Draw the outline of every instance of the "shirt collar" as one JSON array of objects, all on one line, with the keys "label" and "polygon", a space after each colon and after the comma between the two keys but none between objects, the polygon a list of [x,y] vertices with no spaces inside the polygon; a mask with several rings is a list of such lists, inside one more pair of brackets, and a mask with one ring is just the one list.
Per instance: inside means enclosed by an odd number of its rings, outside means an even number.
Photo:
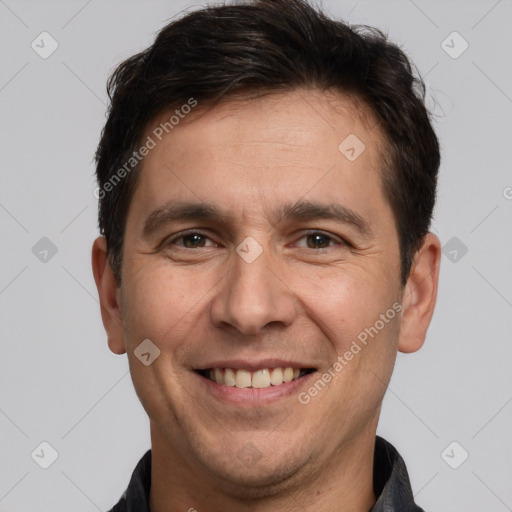
[{"label": "shirt collar", "polygon": [[[374,492],[378,498],[370,512],[425,512],[415,504],[407,471],[404,461],[394,446],[377,435],[376,440],[374,460]],[[133,473],[127,489],[119,501],[109,512],[150,512],[149,505],[149,495],[151,484],[151,450],[148,450],[140,460]]]},{"label": "shirt collar", "polygon": [[370,512],[425,512],[415,504],[408,474],[404,461],[393,445],[377,435],[376,440],[374,459],[374,492],[378,498]]}]

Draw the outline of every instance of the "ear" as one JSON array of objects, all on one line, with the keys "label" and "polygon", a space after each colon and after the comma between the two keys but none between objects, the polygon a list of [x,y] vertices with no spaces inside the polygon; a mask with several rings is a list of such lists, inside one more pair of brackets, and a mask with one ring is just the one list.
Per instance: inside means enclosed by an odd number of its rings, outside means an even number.
[{"label": "ear", "polygon": [[121,292],[117,285],[115,277],[107,257],[107,246],[105,237],[99,237],[93,242],[92,253],[92,268],[96,285],[98,291],[100,302],[102,321],[107,334],[109,347],[112,352],[116,354],[122,354],[126,352],[124,341],[124,333],[122,325],[121,309],[120,305],[121,301]]},{"label": "ear", "polygon": [[398,347],[399,352],[410,353],[419,350],[425,341],[426,333],[433,314],[437,296],[441,250],[441,245],[437,236],[429,232],[425,237],[422,246],[415,255],[408,280],[403,293],[402,302],[403,308]]}]

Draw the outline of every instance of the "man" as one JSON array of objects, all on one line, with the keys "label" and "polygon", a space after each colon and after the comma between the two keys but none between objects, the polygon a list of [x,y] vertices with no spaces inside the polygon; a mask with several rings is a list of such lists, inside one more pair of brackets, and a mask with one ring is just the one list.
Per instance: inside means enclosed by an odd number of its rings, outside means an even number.
[{"label": "man", "polygon": [[435,306],[440,258],[440,241],[428,231],[435,199],[440,149],[423,102],[424,84],[412,75],[408,59],[375,28],[353,29],[320,13],[302,0],[257,0],[197,10],[164,27],[151,47],[121,64],[108,82],[111,106],[97,154],[100,237],[93,243],[92,264],[110,349],[117,354],[127,353],[134,387],[150,419],[151,448],[138,464],[127,490],[113,511],[304,511],[421,511],[414,502],[405,464],[393,446],[375,435],[381,404],[398,352],[414,352],[422,346]]}]

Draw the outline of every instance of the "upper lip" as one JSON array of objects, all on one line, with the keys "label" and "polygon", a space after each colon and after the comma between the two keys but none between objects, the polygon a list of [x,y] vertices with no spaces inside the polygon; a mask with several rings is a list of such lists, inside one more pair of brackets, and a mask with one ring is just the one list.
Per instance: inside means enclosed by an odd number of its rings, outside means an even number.
[{"label": "upper lip", "polygon": [[203,365],[193,368],[196,370],[202,370],[218,368],[229,368],[234,370],[244,369],[242,370],[253,371],[266,368],[284,368],[288,367],[300,369],[304,369],[315,368],[311,364],[281,359],[271,358],[273,359],[264,359],[256,361],[252,360],[241,359],[221,360],[209,362]]}]

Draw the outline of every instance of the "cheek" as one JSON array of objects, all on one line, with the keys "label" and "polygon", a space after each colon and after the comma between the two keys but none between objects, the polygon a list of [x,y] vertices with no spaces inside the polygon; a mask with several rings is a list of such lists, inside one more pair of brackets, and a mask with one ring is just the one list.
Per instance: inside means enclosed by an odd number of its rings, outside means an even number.
[{"label": "cheek", "polygon": [[[194,279],[182,269],[171,269],[168,263],[159,263],[145,266],[139,269],[133,269],[131,276],[124,281],[124,297],[130,297],[123,302],[123,317],[128,326],[130,334],[129,344],[139,343],[143,339],[149,338],[158,345],[162,345],[165,341],[166,346],[172,344],[172,340],[181,338],[189,327],[192,318],[202,306],[208,284],[198,276]],[[131,275],[126,271],[127,276]]]},{"label": "cheek", "polygon": [[291,288],[295,290],[306,315],[313,319],[331,341],[332,346],[338,354],[343,353],[358,336],[362,332],[376,323],[379,319],[379,314],[385,314],[388,309],[392,307],[395,294],[390,285],[378,272],[372,272],[370,267],[362,268],[354,265],[350,267],[338,268],[326,273],[325,269],[319,268],[316,275],[310,271],[306,274],[295,273],[294,282]]}]

